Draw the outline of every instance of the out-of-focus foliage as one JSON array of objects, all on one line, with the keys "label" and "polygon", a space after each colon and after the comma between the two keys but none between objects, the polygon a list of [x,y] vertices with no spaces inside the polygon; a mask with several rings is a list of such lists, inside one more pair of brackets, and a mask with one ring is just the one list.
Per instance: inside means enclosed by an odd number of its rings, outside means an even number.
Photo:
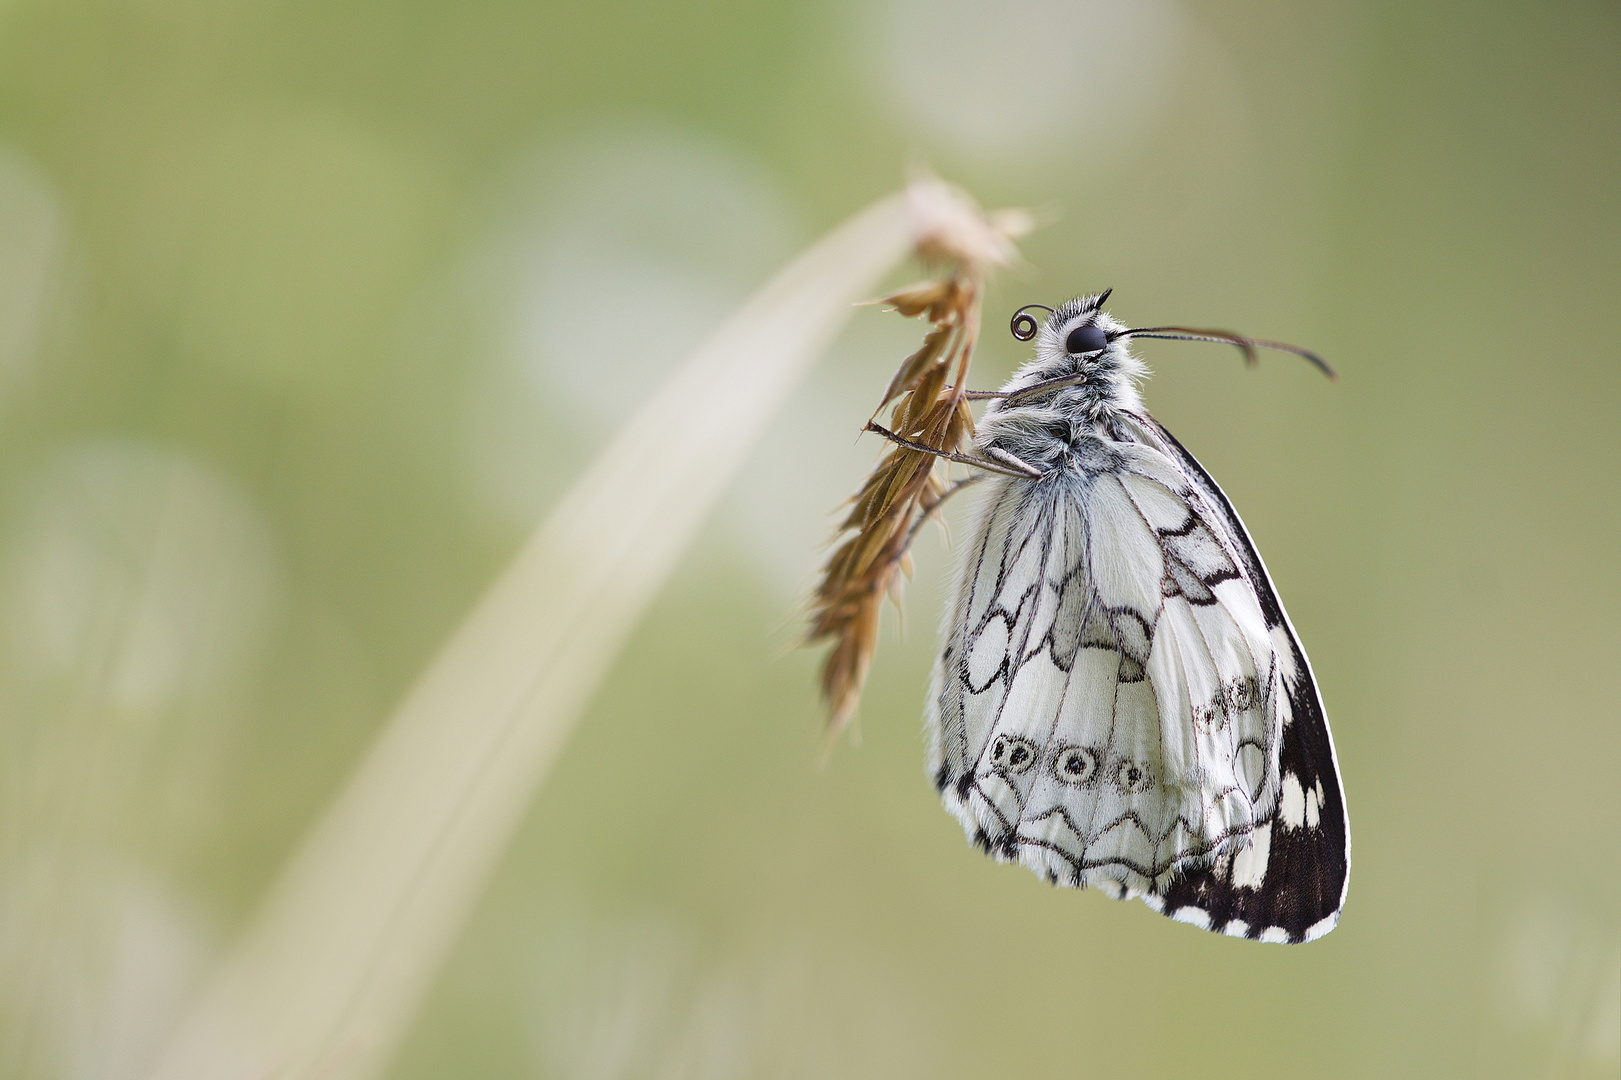
[{"label": "out-of-focus foliage", "polygon": [[683,354],[802,243],[928,161],[986,202],[1057,210],[989,293],[977,376],[995,382],[1025,351],[998,329],[1016,306],[1111,287],[1122,319],[1222,326],[1317,347],[1343,374],[1337,386],[1283,357],[1246,371],[1222,348],[1147,342],[1149,405],[1225,485],[1256,537],[1314,661],[1339,744],[1356,847],[1345,920],[1321,943],[1289,950],[1213,938],[1095,895],[1055,891],[968,850],[922,774],[918,721],[947,550],[926,532],[904,638],[887,639],[862,702],[862,743],[817,771],[816,656],[785,652],[836,501],[853,491],[879,447],[853,438],[915,335],[901,319],[865,313],[798,395],[627,651],[553,775],[392,1073],[398,1077],[960,1076],[1037,1074],[1613,1076],[1621,1037],[1620,727],[1609,682],[1621,665],[1621,424],[1621,319],[1621,12],[1595,1],[1469,5],[884,0],[870,4],[307,3],[10,0],[0,10],[0,1078],[138,1077],[179,1007],[430,656],[577,470]]}]

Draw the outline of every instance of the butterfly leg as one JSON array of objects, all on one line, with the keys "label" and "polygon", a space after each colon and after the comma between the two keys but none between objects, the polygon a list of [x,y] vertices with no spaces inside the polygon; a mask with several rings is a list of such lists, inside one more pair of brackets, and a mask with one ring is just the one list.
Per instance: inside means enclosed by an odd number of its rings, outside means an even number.
[{"label": "butterfly leg", "polygon": [[1052,378],[1012,392],[996,391],[964,391],[964,397],[971,401],[994,400],[1003,400],[1011,403],[1066,387],[1084,384],[1087,380],[1087,375],[1075,374]]},{"label": "butterfly leg", "polygon": [[965,464],[991,472],[1022,479],[1041,479],[1042,472],[1011,454],[994,448],[989,452],[994,461],[933,447],[905,438],[874,422],[869,422],[865,430],[878,434],[902,447],[921,453]]}]

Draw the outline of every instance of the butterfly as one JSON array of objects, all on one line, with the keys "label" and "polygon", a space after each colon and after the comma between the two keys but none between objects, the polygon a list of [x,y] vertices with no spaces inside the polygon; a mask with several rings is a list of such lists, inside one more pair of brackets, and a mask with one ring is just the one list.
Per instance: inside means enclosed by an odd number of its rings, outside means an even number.
[{"label": "butterfly", "polygon": [[[1162,914],[1213,931],[1270,942],[1308,942],[1335,927],[1347,890],[1350,851],[1344,796],[1326,715],[1305,653],[1240,516],[1202,465],[1145,410],[1136,386],[1147,370],[1128,350],[1133,334],[1290,349],[1334,373],[1313,353],[1221,332],[1155,327],[1130,330],[1101,310],[1108,293],[1019,309],[1012,330],[1021,340],[1035,339],[1035,355],[991,399],[973,440],[977,455],[952,455],[983,470],[971,539],[962,554],[927,708],[930,771],[947,808],[961,820],[970,840],[999,860],[1018,861],[1059,886],[1096,887],[1119,899],[1137,897]],[[1039,325],[1029,308],[1051,312]]]}]

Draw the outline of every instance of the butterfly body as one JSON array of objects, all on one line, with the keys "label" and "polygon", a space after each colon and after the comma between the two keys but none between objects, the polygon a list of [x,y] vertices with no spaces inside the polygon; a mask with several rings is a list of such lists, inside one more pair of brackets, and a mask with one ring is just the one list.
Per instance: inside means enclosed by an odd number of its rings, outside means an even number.
[{"label": "butterfly body", "polygon": [[1307,941],[1333,929],[1343,902],[1350,859],[1343,796],[1328,727],[1309,664],[1243,524],[1206,471],[1144,409],[1135,385],[1145,372],[1125,345],[1127,330],[1100,310],[1101,297],[1086,297],[1060,307],[1036,333],[1036,357],[1011,379],[978,425],[977,447],[991,459],[1015,458],[1039,475],[987,477],[947,618],[928,713],[931,770],[946,804],[976,842],[999,859],[1021,862],[1058,885],[1098,887],[1117,897],[1138,896],[1167,915],[1216,931],[1270,941]]}]

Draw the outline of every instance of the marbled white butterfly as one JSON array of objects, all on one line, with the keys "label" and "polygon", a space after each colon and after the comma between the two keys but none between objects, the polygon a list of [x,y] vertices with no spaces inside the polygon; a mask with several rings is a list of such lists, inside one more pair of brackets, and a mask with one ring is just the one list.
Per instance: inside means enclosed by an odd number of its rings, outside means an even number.
[{"label": "marbled white butterfly", "polygon": [[1140,897],[1158,912],[1210,930],[1273,942],[1310,941],[1334,928],[1345,898],[1350,838],[1332,740],[1309,663],[1248,533],[1223,492],[1188,451],[1146,412],[1135,386],[1146,370],[1126,346],[1129,335],[1192,338],[1289,349],[1328,367],[1303,349],[1213,332],[1163,326],[1131,331],[1100,310],[1106,294],[1070,300],[1040,324],[1023,308],[1014,320],[1014,335],[1036,341],[1034,356],[992,399],[976,433],[977,463],[989,472],[947,615],[928,713],[931,771],[943,798],[973,841],[1000,860],[1021,862],[1058,885],[1097,887],[1118,898]]}]

